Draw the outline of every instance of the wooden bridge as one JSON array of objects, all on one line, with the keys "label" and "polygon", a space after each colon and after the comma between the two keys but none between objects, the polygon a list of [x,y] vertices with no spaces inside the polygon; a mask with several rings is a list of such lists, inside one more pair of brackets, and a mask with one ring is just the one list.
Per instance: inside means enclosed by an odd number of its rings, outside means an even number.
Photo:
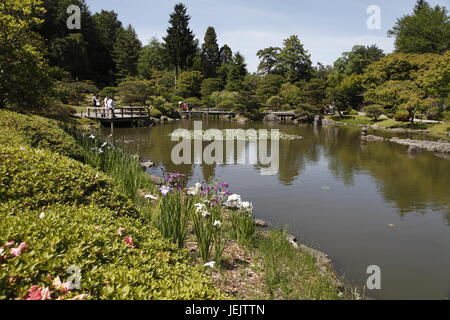
[{"label": "wooden bridge", "polygon": [[[210,115],[219,117],[222,116],[227,116],[234,117],[238,114],[236,112],[223,110],[204,108],[206,109],[195,109],[188,111],[179,111],[180,114],[188,115],[190,118],[193,114],[194,115],[211,116]],[[268,111],[261,114],[265,115],[269,115],[269,114],[277,116],[281,118],[281,119],[294,118],[298,116],[298,114],[293,111]]]},{"label": "wooden bridge", "polygon": [[236,113],[232,111],[220,110],[214,109],[205,108],[201,109],[195,109],[187,111],[179,111],[180,115],[188,115],[189,118],[193,115],[210,116],[216,117],[225,116],[235,117]]},{"label": "wooden bridge", "polygon": [[147,119],[150,117],[149,112],[149,108],[145,107],[133,107],[111,108],[107,108],[87,107],[87,112],[85,113],[81,112],[80,116],[92,119],[103,121],[130,121]]}]

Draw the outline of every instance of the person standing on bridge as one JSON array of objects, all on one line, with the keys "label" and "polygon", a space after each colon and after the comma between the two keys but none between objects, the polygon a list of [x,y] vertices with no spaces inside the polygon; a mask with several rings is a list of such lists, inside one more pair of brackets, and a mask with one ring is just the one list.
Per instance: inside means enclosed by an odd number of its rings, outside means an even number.
[{"label": "person standing on bridge", "polygon": [[98,99],[96,94],[94,94],[91,99],[92,105],[94,108],[97,107]]}]

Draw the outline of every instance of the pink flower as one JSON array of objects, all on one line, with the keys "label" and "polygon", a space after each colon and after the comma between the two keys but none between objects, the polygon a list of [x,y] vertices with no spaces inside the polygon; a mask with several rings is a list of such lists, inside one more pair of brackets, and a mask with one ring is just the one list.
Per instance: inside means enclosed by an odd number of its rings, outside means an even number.
[{"label": "pink flower", "polygon": [[62,283],[59,277],[59,276],[53,280],[52,284],[55,289],[63,293],[67,293],[68,291],[72,289],[71,283],[69,282]]},{"label": "pink flower", "polygon": [[135,248],[135,245],[134,245],[132,237],[129,236],[124,239],[124,240],[127,245],[133,248]]},{"label": "pink flower", "polygon": [[71,300],[84,300],[85,296],[84,294],[80,294],[82,295],[78,295],[72,298]]},{"label": "pink flower", "polygon": [[28,245],[24,242],[22,242],[18,247],[11,249],[11,254],[17,257],[19,257],[27,248],[28,250]]},{"label": "pink flower", "polygon": [[51,293],[48,287],[44,288],[36,285],[33,285],[29,290],[26,296],[25,295],[25,300],[51,300]]},{"label": "pink flower", "polygon": [[9,241],[5,243],[4,247],[9,247],[14,245],[16,243],[13,241]]}]

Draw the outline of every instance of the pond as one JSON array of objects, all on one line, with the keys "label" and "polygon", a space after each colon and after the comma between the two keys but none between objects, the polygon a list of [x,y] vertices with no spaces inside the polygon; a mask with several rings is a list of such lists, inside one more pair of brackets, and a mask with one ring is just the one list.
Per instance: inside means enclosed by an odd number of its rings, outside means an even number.
[{"label": "pond", "polygon": [[[365,296],[377,299],[449,299],[450,292],[450,161],[438,157],[430,153],[408,154],[407,147],[387,142],[374,142],[360,143],[359,128],[343,126],[322,126],[253,122],[245,125],[223,120],[203,120],[203,128],[228,129],[232,128],[277,129],[284,133],[303,136],[303,139],[283,140],[279,141],[279,169],[274,172],[258,164],[173,164],[171,157],[172,147],[178,143],[171,141],[170,133],[179,128],[193,129],[193,120],[182,120],[150,128],[114,128],[114,139],[128,150],[154,162],[156,166],[148,171],[160,175],[162,167],[169,172],[180,172],[189,176],[192,184],[215,176],[229,184],[232,191],[241,195],[243,199],[253,203],[256,217],[266,220],[274,226],[285,226],[300,240],[329,255],[337,271],[343,275],[349,284],[362,288],[366,283],[368,266],[377,265],[381,270],[381,289],[366,290]],[[248,142],[242,151],[255,152]],[[400,133],[388,135],[402,137]],[[202,156],[194,153],[193,158]]]}]

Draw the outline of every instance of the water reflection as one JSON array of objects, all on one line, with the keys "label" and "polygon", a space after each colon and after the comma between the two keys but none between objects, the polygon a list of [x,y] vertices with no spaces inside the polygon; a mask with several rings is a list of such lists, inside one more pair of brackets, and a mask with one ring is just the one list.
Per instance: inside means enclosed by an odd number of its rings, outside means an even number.
[{"label": "water reflection", "polygon": [[[385,200],[395,204],[401,215],[411,212],[423,213],[430,209],[443,212],[449,222],[450,200],[449,182],[450,178],[450,162],[428,153],[424,153],[412,156],[405,152],[406,147],[390,143],[360,142],[358,128],[329,126],[317,127],[306,125],[301,126],[257,123],[247,124],[238,124],[233,122],[208,120],[204,122],[204,128],[231,129],[241,128],[245,130],[249,128],[260,129],[280,129],[284,133],[303,135],[303,140],[280,140],[279,168],[278,172],[259,164],[252,166],[259,174],[268,175],[277,172],[279,182],[284,185],[292,185],[299,177],[307,165],[316,165],[321,158],[326,158],[329,172],[346,185],[353,186],[355,175],[363,173],[372,176]],[[131,152],[152,160],[157,166],[171,172],[181,172],[191,177],[194,172],[195,164],[186,164],[174,165],[171,160],[171,150],[178,143],[170,141],[170,133],[177,128],[193,129],[192,121],[178,121],[178,122],[151,128],[116,129],[115,136],[116,142],[122,144]],[[256,143],[247,141],[245,144],[235,143],[234,163],[244,158],[248,164],[251,158],[257,158],[258,150]],[[202,179],[208,180],[215,176],[217,164],[201,164]],[[192,149],[193,158],[197,162],[202,162],[202,154]],[[225,151],[224,163],[231,160]],[[210,142],[202,142],[204,147]]]},{"label": "water reflection", "polygon": [[[370,292],[369,296],[386,299],[393,298],[448,298],[450,287],[450,236],[448,227],[450,223],[450,161],[437,157],[430,153],[422,153],[412,156],[406,152],[407,147],[387,142],[374,142],[360,143],[359,128],[345,127],[316,127],[309,125],[300,125],[269,123],[239,124],[227,121],[215,121],[211,119],[203,124],[204,128],[231,129],[242,128],[267,129],[278,128],[281,132],[303,136],[302,140],[280,140],[279,169],[275,176],[267,176],[268,168],[259,164],[211,165],[174,165],[171,160],[171,149],[178,142],[171,142],[169,134],[177,128],[194,129],[191,121],[180,121],[152,128],[115,129],[114,139],[128,150],[154,162],[152,172],[160,173],[161,167],[170,172],[182,172],[196,181],[218,177],[230,183],[232,191],[242,194],[245,199],[253,202],[257,216],[280,225],[288,225],[291,232],[329,254],[354,285],[363,286],[367,278],[366,267],[374,263],[382,268],[383,280],[382,291]],[[241,147],[236,146],[234,158],[247,153],[255,154],[258,148],[248,143]],[[194,154],[195,159],[201,159],[202,154]],[[396,133],[400,138],[408,135]]]}]

